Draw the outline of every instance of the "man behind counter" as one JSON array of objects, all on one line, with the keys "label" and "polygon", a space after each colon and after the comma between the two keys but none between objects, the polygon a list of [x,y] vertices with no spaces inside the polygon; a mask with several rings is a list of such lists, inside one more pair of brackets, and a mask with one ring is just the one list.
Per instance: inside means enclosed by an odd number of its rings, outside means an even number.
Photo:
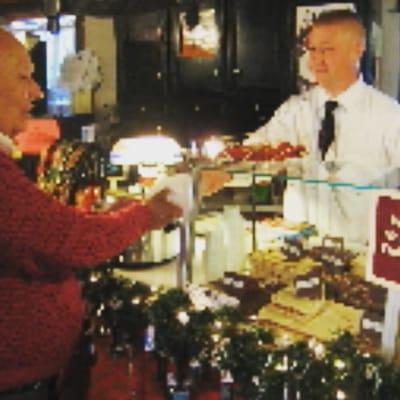
[{"label": "man behind counter", "polygon": [[[365,30],[357,15],[349,10],[336,10],[322,13],[313,23],[306,38],[306,44],[309,67],[318,85],[301,94],[292,96],[279,107],[269,122],[259,128],[244,141],[245,144],[260,144],[264,142],[273,142],[287,141],[305,146],[308,153],[308,162],[305,173],[320,178],[361,184],[382,183],[382,177],[400,166],[400,105],[394,100],[364,82],[359,72],[360,60],[365,49]],[[343,224],[354,222],[356,218],[367,219],[368,201],[350,191],[336,191],[334,200],[337,204],[342,203],[337,218],[342,219]],[[361,236],[366,237],[365,227]],[[359,212],[357,218],[353,212]]]},{"label": "man behind counter", "polygon": [[[318,85],[302,94],[292,96],[280,106],[269,122],[249,135],[246,144],[273,142],[284,140],[305,145],[311,156],[324,161],[334,161],[359,165],[364,169],[364,173],[373,172],[380,174],[388,168],[399,166],[400,154],[400,105],[394,100],[363,82],[359,70],[360,60],[365,48],[365,31],[357,15],[347,10],[323,12],[313,24],[306,40],[310,68]],[[335,122],[334,138],[324,157],[322,157],[320,134],[321,123],[325,114],[325,104],[328,100],[337,102],[333,114]]]}]

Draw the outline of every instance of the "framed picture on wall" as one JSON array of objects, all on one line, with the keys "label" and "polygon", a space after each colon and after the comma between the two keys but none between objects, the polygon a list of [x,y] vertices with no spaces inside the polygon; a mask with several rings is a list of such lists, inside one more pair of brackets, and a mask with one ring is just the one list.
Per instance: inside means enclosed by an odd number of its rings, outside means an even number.
[{"label": "framed picture on wall", "polygon": [[300,5],[296,7],[296,54],[297,74],[296,81],[298,90],[301,92],[308,89],[316,83],[314,78],[308,67],[308,55],[305,43],[305,39],[314,20],[323,12],[331,10],[343,9],[347,9],[352,11],[356,11],[356,7],[354,3],[329,3],[321,5]]},{"label": "framed picture on wall", "polygon": [[197,11],[195,20],[189,12],[181,12],[179,15],[179,25],[180,43],[179,56],[188,58],[193,57],[207,58],[208,57],[215,57],[219,49],[219,32],[216,20],[216,12],[215,8],[204,8]]}]

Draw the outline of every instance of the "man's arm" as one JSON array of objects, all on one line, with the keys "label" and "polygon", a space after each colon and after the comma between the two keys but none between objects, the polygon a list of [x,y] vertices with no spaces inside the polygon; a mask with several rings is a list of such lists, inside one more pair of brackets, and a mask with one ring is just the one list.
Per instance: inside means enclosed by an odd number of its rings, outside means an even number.
[{"label": "man's arm", "polygon": [[253,145],[269,143],[274,145],[286,141],[295,144],[299,143],[296,133],[296,115],[299,110],[299,96],[291,96],[290,98],[280,105],[271,118],[266,124],[260,127],[256,131],[247,134],[248,138],[244,140],[244,145]]}]

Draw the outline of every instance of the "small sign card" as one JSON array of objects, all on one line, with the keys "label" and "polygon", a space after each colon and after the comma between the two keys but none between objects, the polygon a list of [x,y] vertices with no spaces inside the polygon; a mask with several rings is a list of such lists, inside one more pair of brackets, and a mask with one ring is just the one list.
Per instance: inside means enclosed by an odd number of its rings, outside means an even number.
[{"label": "small sign card", "polygon": [[400,310],[400,193],[397,191],[379,191],[372,208],[371,219],[371,226],[369,248],[369,257],[367,269],[367,279],[374,281],[383,286],[388,288],[388,296],[385,308],[385,314],[382,338],[382,352],[388,359],[392,358],[395,352],[395,345],[398,329]]}]

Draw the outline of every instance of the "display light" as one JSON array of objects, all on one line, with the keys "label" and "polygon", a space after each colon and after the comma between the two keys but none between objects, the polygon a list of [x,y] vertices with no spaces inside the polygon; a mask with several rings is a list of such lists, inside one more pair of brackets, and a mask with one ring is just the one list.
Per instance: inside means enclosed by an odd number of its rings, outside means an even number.
[{"label": "display light", "polygon": [[225,144],[223,140],[216,137],[212,137],[206,140],[205,140],[202,146],[202,149],[201,154],[206,157],[210,159],[214,159],[224,150],[225,146]]},{"label": "display light", "polygon": [[343,370],[346,366],[345,362],[342,360],[338,359],[334,361],[334,366],[339,370]]},{"label": "display light", "polygon": [[220,320],[216,320],[214,324],[215,328],[219,330],[222,329],[223,325],[221,321]]},{"label": "display light", "polygon": [[183,159],[183,154],[182,149],[178,143],[173,138],[161,135],[148,135],[131,138],[121,138],[114,146],[110,155],[110,160],[112,164],[123,165],[153,165],[157,164],[168,165],[172,165],[181,162]]},{"label": "display light", "polygon": [[346,399],[346,395],[343,391],[339,390],[338,389],[337,394],[336,396],[337,400],[344,400]]},{"label": "display light", "polygon": [[185,311],[179,311],[177,315],[177,320],[183,325],[188,325],[186,324],[190,321],[190,317],[189,314]]}]

